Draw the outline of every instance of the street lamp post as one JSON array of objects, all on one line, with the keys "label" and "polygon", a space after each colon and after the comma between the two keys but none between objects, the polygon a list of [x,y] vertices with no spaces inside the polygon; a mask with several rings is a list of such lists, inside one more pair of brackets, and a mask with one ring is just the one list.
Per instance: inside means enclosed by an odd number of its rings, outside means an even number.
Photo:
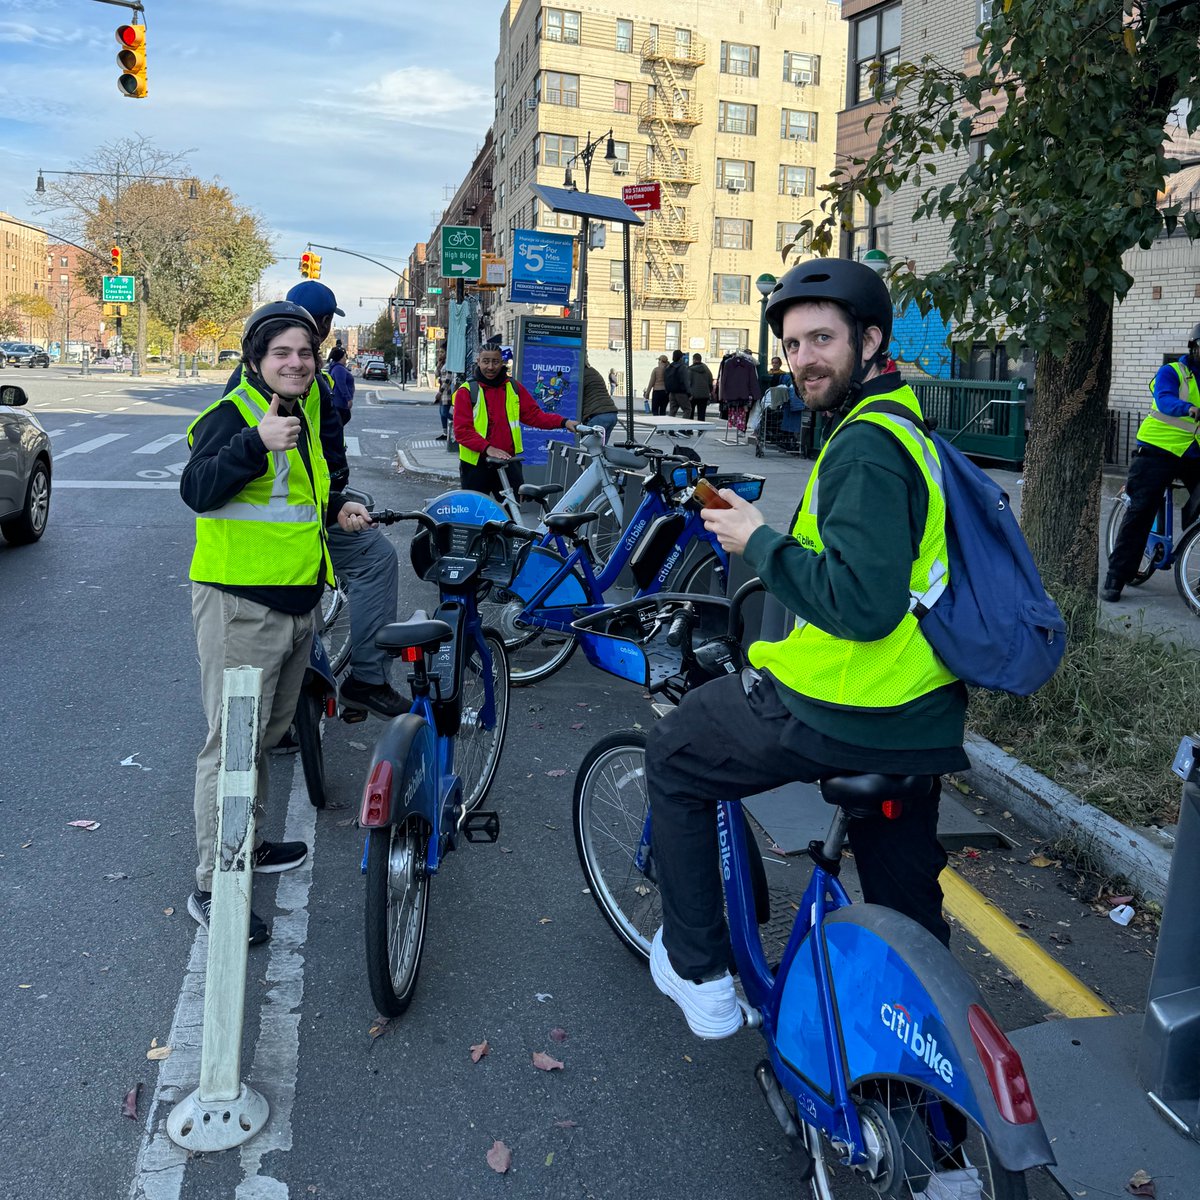
[{"label": "street lamp post", "polygon": [[[590,174],[592,161],[601,143],[606,143],[604,159],[610,162],[616,161],[616,155],[612,128],[592,141],[589,130],[584,147],[566,162],[563,187],[577,190],[571,171],[571,163],[583,163],[585,178],[585,193],[590,192]],[[587,276],[587,265],[590,237],[590,219],[584,215],[581,230],[579,293],[579,314],[584,326],[584,344],[586,348]]]},{"label": "street lamp post", "polygon": [[[114,245],[119,247],[121,243],[120,202],[122,177],[127,181],[132,179],[141,180],[189,182],[188,200],[198,200],[198,188],[194,177],[147,174],[123,171],[119,164],[110,172],[46,170],[39,168],[35,188],[37,194],[42,195],[46,191],[44,175],[55,175],[115,179],[114,206]],[[135,355],[131,368],[131,375],[140,374],[140,368],[145,359],[147,333],[146,326],[146,282],[144,272],[136,300],[138,311],[138,328]],[[116,319],[116,335],[124,352],[122,319],[119,315]]]},{"label": "street lamp post", "polygon": [[768,300],[777,283],[777,278],[767,272],[757,277],[755,283],[761,297],[760,325],[759,334],[759,359],[758,370],[760,385],[764,384],[767,372],[768,327],[766,317],[766,312]]}]

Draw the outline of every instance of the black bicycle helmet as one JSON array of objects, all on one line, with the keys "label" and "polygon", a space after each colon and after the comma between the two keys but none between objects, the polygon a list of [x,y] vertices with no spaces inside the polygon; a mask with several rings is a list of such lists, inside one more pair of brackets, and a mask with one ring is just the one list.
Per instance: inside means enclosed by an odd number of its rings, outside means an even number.
[{"label": "black bicycle helmet", "polygon": [[241,344],[243,357],[247,356],[250,341],[257,328],[270,321],[282,320],[287,323],[280,328],[285,328],[291,324],[299,324],[309,330],[316,339],[320,337],[314,318],[304,307],[286,300],[265,304],[254,310],[246,320],[243,328]]},{"label": "black bicycle helmet", "polygon": [[766,319],[776,338],[782,337],[782,322],[785,311],[796,303],[805,301],[834,302],[845,308],[861,328],[873,325],[880,328],[883,334],[882,349],[885,353],[891,338],[893,313],[891,297],[881,278],[869,267],[853,260],[840,258],[819,258],[802,263],[786,273],[771,292],[766,308]]},{"label": "black bicycle helmet", "polygon": [[1189,335],[1188,342],[1189,347],[1200,343],[1200,324],[1193,325],[1193,327]]}]

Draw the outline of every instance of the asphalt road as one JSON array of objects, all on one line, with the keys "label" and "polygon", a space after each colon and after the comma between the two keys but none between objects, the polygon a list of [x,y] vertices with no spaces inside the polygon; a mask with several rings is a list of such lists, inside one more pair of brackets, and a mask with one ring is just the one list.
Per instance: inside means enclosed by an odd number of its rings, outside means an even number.
[{"label": "asphalt road", "polygon": [[[594,739],[651,717],[639,689],[594,672],[579,656],[553,680],[513,694],[508,742],[490,803],[503,818],[500,844],[464,846],[433,881],[423,978],[412,1010],[377,1038],[362,962],[362,837],[352,824],[376,724],[327,723],[326,752],[334,803],[319,816],[310,809],[295,759],[274,758],[267,835],[309,838],[311,863],[299,873],[256,880],[255,906],[276,928],[271,944],[251,950],[242,1075],[271,1099],[273,1122],[241,1151],[186,1157],[166,1144],[160,1124],[172,1100],[197,1082],[185,1029],[162,1067],[146,1058],[152,1044],[173,1045],[172,1021],[197,1011],[205,942],[185,910],[195,862],[190,791],[202,726],[187,580],[193,521],[176,494],[187,422],[218,394],[215,386],[80,379],[55,370],[20,375],[56,446],[55,486],[48,534],[33,548],[0,547],[0,597],[7,629],[0,658],[6,700],[5,752],[0,762],[0,1195],[25,1197],[265,1198],[419,1196],[432,1200],[505,1194],[524,1197],[771,1197],[798,1194],[795,1162],[751,1079],[761,1048],[753,1033],[715,1044],[698,1042],[598,916],[578,869],[568,818],[575,769]],[[1067,875],[1024,865],[1035,847],[1014,827],[1016,849],[969,860],[969,873],[1119,1008],[1134,1009],[1143,997],[1152,941],[1096,916]],[[373,404],[365,388],[354,411],[353,481],[388,507],[412,506],[439,489],[392,469],[395,438],[438,426],[432,408]],[[955,947],[1009,1028],[1043,1019],[1043,1006],[963,935]],[[400,616],[433,599],[407,568],[404,530],[392,529],[402,562]],[[513,1170],[501,1181],[484,1160],[495,1138],[513,1150]],[[535,1071],[530,1056],[543,1049],[565,1063],[563,1071]],[[122,1099],[141,1083],[137,1121],[121,1117]],[[491,1053],[473,1065],[469,1047],[486,1039]]]}]

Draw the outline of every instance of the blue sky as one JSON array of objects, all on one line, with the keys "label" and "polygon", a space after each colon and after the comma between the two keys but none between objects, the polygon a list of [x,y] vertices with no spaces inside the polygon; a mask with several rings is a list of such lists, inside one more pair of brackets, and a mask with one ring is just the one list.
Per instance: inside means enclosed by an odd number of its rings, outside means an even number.
[{"label": "blue sky", "polygon": [[[299,280],[296,261],[308,240],[356,249],[370,256],[406,258],[415,241],[425,240],[444,204],[444,185],[460,183],[490,123],[501,0],[459,0],[434,4],[408,0],[358,0],[353,5],[324,0],[146,0],[149,97],[136,102],[118,94],[115,29],[131,17],[129,10],[90,0],[0,0],[0,209],[44,226],[32,203],[37,170],[68,169],[96,146],[123,135],[142,134],[169,151],[192,150],[189,167],[204,179],[217,178],[263,218],[280,260],[264,280],[267,290],[284,290]],[[378,303],[358,308],[359,296],[386,296],[393,283],[383,271],[352,258],[323,251],[322,280],[334,288],[351,322],[372,320]]]}]

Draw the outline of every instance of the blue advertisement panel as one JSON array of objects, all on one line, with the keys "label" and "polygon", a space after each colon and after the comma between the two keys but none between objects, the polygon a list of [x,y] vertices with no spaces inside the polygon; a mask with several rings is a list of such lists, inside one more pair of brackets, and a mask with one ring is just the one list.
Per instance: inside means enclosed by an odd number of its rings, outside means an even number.
[{"label": "blue advertisement panel", "polygon": [[569,301],[573,263],[573,235],[526,230],[515,230],[513,236],[513,261],[510,298],[511,302],[566,305]]},{"label": "blue advertisement panel", "polygon": [[[525,316],[520,318],[516,377],[543,410],[572,419],[577,418],[582,380],[583,323],[576,319],[550,318]],[[548,462],[547,445],[550,440],[574,441],[572,435],[560,430],[547,431],[524,427],[522,431],[523,449],[522,458],[532,466]]]}]

